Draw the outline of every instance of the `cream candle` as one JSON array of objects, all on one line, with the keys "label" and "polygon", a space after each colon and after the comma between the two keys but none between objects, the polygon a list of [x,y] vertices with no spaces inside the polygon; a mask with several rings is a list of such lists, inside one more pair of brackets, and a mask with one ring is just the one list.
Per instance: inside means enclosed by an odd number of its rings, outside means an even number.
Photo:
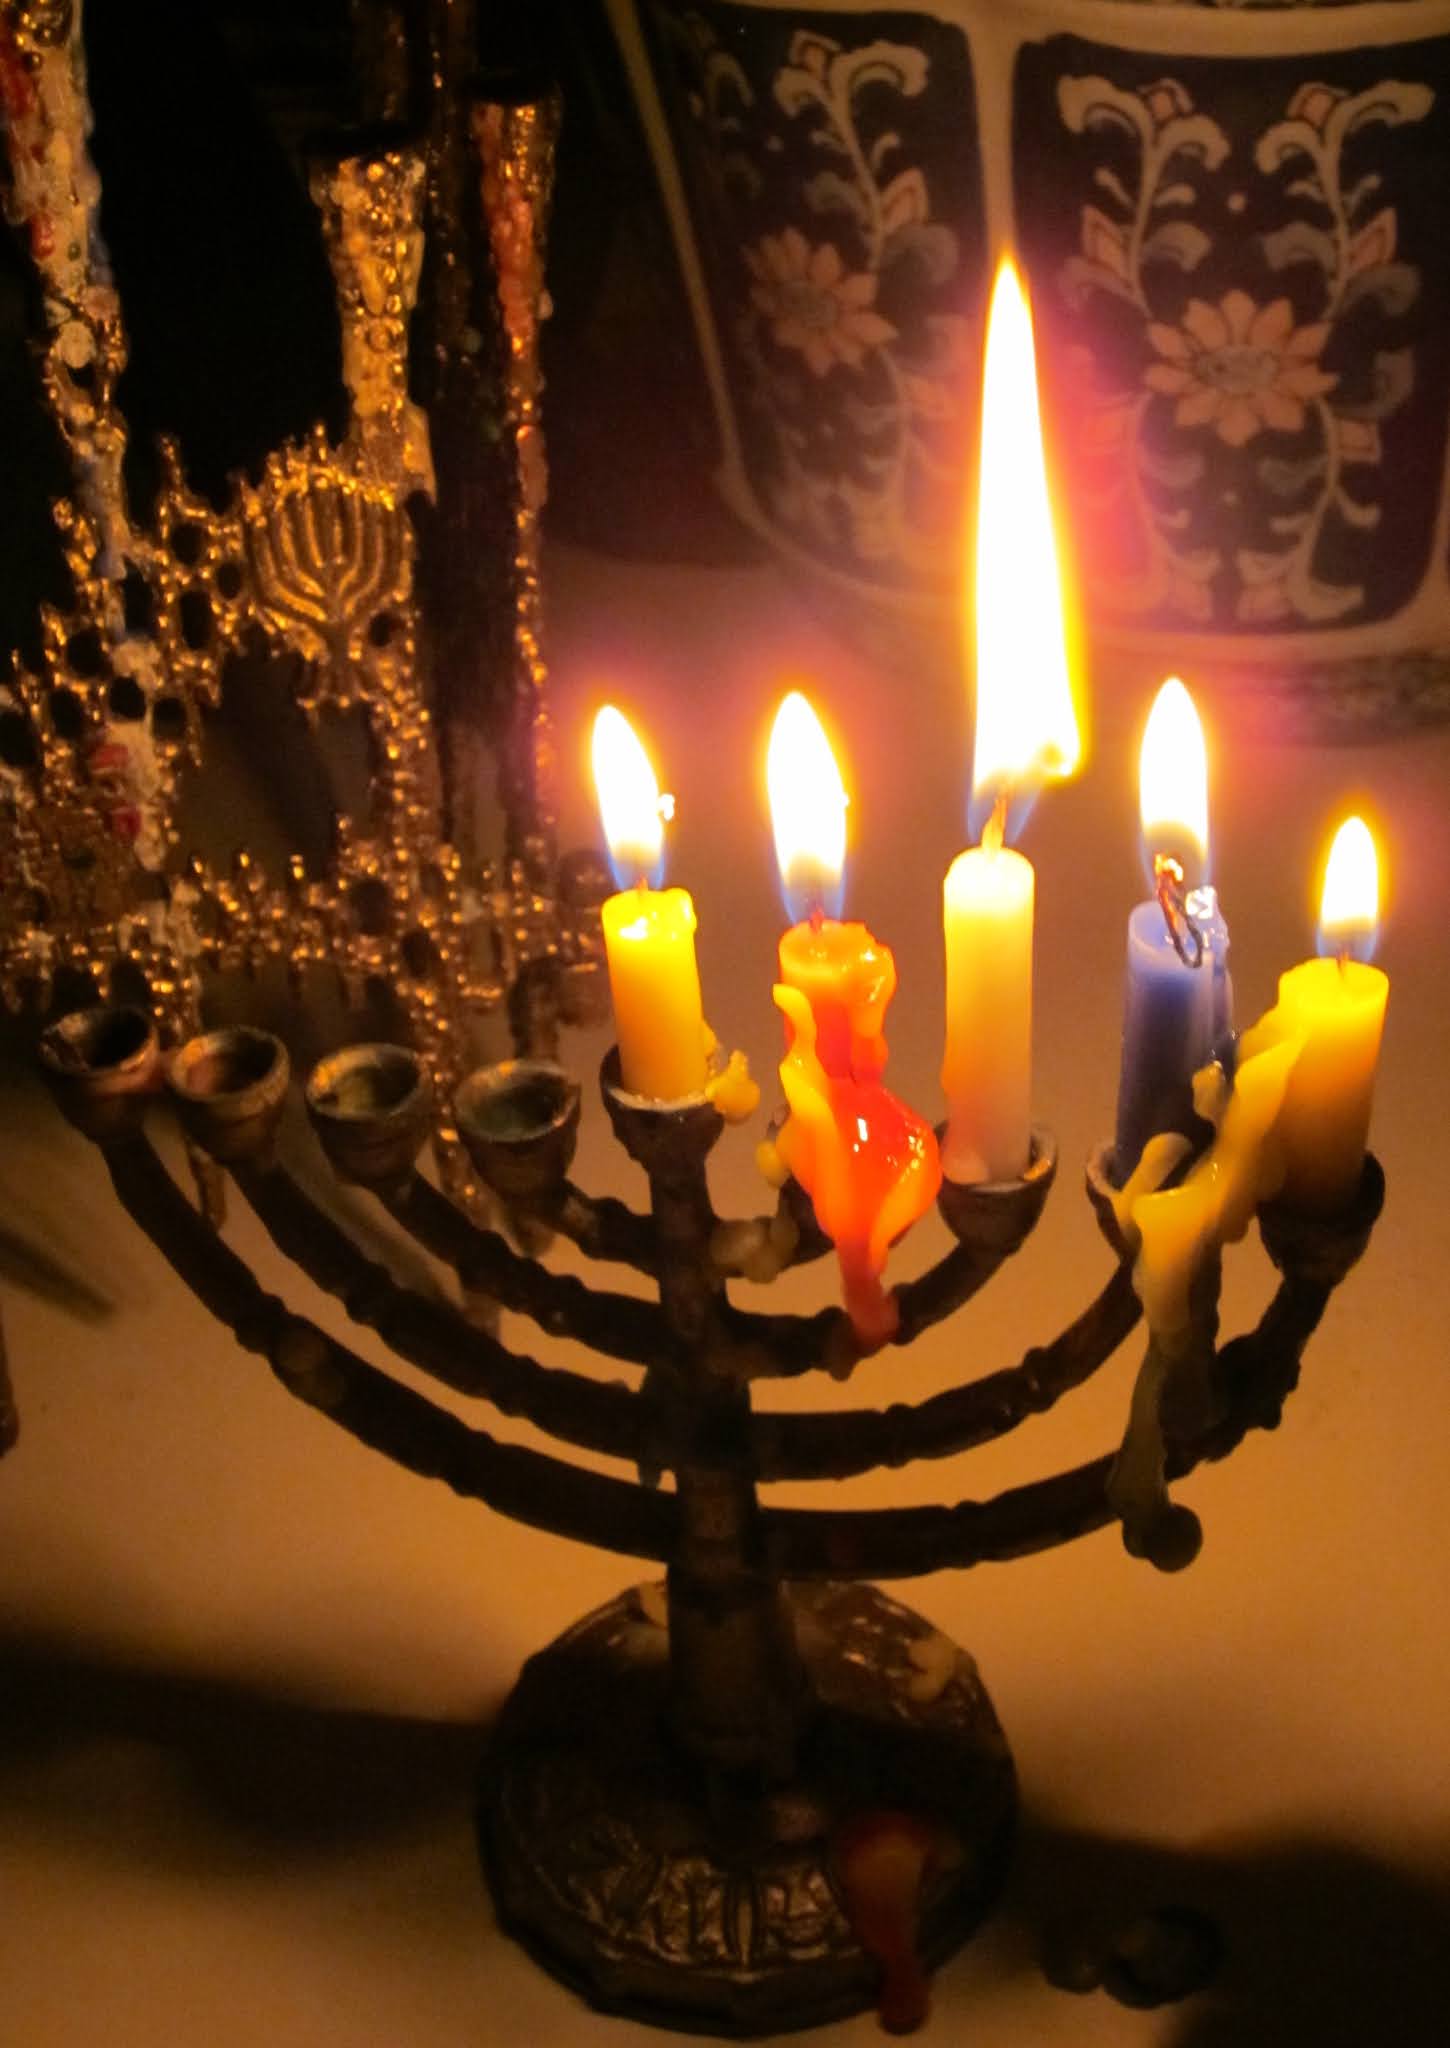
[{"label": "cream candle", "polygon": [[1022,810],[1044,780],[1073,773],[1081,755],[1038,406],[1031,321],[1024,289],[1010,260],[1003,260],[994,283],[985,354],[975,557],[976,683],[973,807],[989,814],[980,844],[954,860],[944,885],[943,918],[946,954],[946,1031],[941,1080],[949,1108],[942,1167],[958,1183],[1015,1179],[1025,1172],[1031,1153],[1032,952],[1035,886],[1031,863],[1005,843],[1015,809]]},{"label": "cream candle", "polygon": [[946,1042],[941,1081],[950,1107],[942,1160],[945,1177],[959,1184],[1019,1178],[1028,1166],[1031,1142],[1030,1062],[1035,875],[1028,859],[1002,843],[1000,815],[994,811],[979,846],[956,857],[944,883],[943,908],[946,954]]},{"label": "cream candle", "polygon": [[605,901],[601,914],[622,1081],[628,1091],[657,1100],[674,1100],[703,1091],[709,1077],[710,1036],[705,1025],[695,946],[696,918],[692,899],[685,889],[651,887],[663,865],[663,820],[671,806],[661,796],[648,756],[623,715],[606,705],[595,719],[592,748],[594,777],[615,876],[632,875],[636,880]]}]

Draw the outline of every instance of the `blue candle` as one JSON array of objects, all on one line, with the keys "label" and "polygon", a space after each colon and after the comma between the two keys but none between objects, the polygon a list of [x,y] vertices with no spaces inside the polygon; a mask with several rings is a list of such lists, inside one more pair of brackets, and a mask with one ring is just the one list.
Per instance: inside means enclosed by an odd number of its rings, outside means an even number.
[{"label": "blue candle", "polygon": [[1171,677],[1159,691],[1144,732],[1140,761],[1140,806],[1145,864],[1155,895],[1134,909],[1129,919],[1122,1059],[1112,1176],[1120,1184],[1129,1176],[1149,1138],[1163,1132],[1207,1135],[1193,1112],[1192,1082],[1195,1072],[1214,1058],[1231,1058],[1232,994],[1228,966],[1228,933],[1213,889],[1205,883],[1208,843],[1206,746],[1195,709],[1181,682]]},{"label": "blue candle", "polygon": [[1197,966],[1180,955],[1157,898],[1136,905],[1129,919],[1122,1059],[1113,1165],[1113,1179],[1121,1185],[1135,1165],[1148,1139],[1166,1130],[1202,1135],[1192,1107],[1192,1076],[1213,1057],[1227,1054],[1232,1032],[1232,992],[1228,966],[1229,934],[1211,886],[1190,892],[1186,908],[1203,941]]}]

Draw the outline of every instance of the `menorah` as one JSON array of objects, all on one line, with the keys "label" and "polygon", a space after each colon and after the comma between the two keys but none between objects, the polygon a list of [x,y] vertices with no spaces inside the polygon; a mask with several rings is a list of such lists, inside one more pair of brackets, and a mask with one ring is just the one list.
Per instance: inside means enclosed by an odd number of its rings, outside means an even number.
[{"label": "menorah", "polygon": [[[967,1936],[1003,1877],[1015,1804],[1008,1747],[970,1659],[918,1617],[865,1582],[1025,1556],[1111,1523],[1112,1454],[985,1500],[907,1509],[773,1510],[758,1501],[765,1480],[832,1480],[970,1449],[1002,1436],[1093,1376],[1132,1331],[1141,1314],[1100,1157],[1087,1183],[1117,1261],[1104,1290],[1058,1335],[1017,1363],[916,1403],[789,1414],[753,1413],[752,1384],[820,1369],[847,1376],[861,1348],[843,1309],[805,1315],[748,1313],[729,1301],[729,1281],[780,1272],[826,1249],[800,1191],[788,1183],[772,1216],[722,1221],[711,1206],[705,1168],[723,1121],[707,1096],[660,1104],[624,1092],[612,1053],[600,1077],[613,1134],[649,1180],[648,1214],[590,1195],[568,1179],[580,1109],[580,1086],[552,1062],[510,1061],[476,1070],[457,1091],[452,1114],[475,1169],[520,1225],[652,1276],[658,1302],[587,1287],[479,1226],[415,1169],[433,1108],[424,1062],[400,1046],[353,1045],[321,1061],[305,1085],[307,1112],[338,1177],[363,1187],[463,1285],[644,1374],[632,1390],[517,1355],[454,1308],[401,1286],[275,1160],[274,1137],[288,1097],[288,1056],[279,1039],[242,1027],[198,1036],[165,1061],[143,1013],[103,1007],[62,1017],[42,1042],[50,1082],[66,1115],[100,1146],[119,1200],[198,1299],[299,1398],[390,1459],[535,1527],[666,1566],[665,1585],[632,1589],[581,1621],[527,1666],[492,1740],[479,1825],[501,1918],[553,1970],[601,2005],[654,2020],[750,2033],[826,2020],[871,2001],[885,1965],[892,2011],[914,2011],[914,1957],[936,1961]],[[1330,1220],[1265,1205],[1260,1231],[1281,1283],[1256,1328],[1213,1350],[1207,1410],[1191,1429],[1164,1422],[1164,1478],[1229,1454],[1252,1428],[1274,1428],[1330,1294],[1361,1252],[1383,1197],[1382,1175],[1370,1158],[1351,1206]],[[163,1069],[186,1132],[234,1181],[280,1251],[414,1368],[572,1445],[637,1465],[635,1484],[496,1440],[366,1362],[266,1290],[182,1194],[143,1132]],[[939,1205],[955,1247],[896,1294],[898,1345],[954,1315],[1023,1244],[1055,1177],[1054,1144],[1038,1130],[1029,1172],[1017,1183],[944,1186]]]},{"label": "menorah", "polygon": [[[622,1593],[529,1662],[493,1733],[479,1816],[483,1854],[504,1924],[597,2005],[661,2022],[746,2034],[823,2021],[880,2000],[893,2026],[921,2018],[924,1968],[947,1956],[988,1909],[1005,1871],[1015,1808],[1013,1763],[987,1695],[966,1653],[870,1583],[1026,1556],[1122,1520],[1131,1547],[1168,1569],[1191,1557],[1199,1530],[1168,1484],[1277,1421],[1330,1295],[1364,1248],[1384,1191],[1371,1157],[1350,1200],[1329,1216],[1268,1202],[1258,1222],[1280,1285],[1255,1328],[1218,1343],[1217,1256],[1205,1260],[1193,1296],[1192,1366],[1135,1401],[1124,1448],[981,1501],[877,1510],[766,1508],[758,1490],[772,1481],[839,1481],[996,1441],[1086,1382],[1132,1334],[1142,1313],[1105,1147],[1086,1178],[1113,1268],[1097,1298],[1021,1361],[919,1401],[778,1414],[754,1409],[755,1383],[823,1371],[844,1381],[872,1347],[840,1306],[809,1315],[746,1311],[730,1284],[768,1282],[828,1250],[805,1190],[787,1179],[770,1214],[722,1219],[706,1178],[724,1119],[709,1093],[663,1102],[628,1093],[611,1052],[600,1085],[613,1135],[649,1182],[646,1212],[570,1180],[582,1091],[552,1052],[599,962],[597,865],[556,856],[547,795],[549,744],[538,638],[538,324],[552,103],[448,105],[445,89],[465,70],[467,7],[430,0],[426,141],[361,144],[315,164],[311,183],[337,287],[350,428],[276,451],[220,511],[191,491],[172,452],[148,522],[131,518],[121,481],[120,312],[98,236],[76,8],[0,5],[13,216],[26,228],[46,292],[43,385],[76,464],[77,499],[59,509],[76,611],[46,611],[40,670],[17,669],[4,697],[9,872],[0,877],[0,994],[51,1009],[67,966],[112,1000],[67,1009],[44,1030],[41,1059],[61,1109],[99,1147],[121,1204],[202,1304],[298,1398],[390,1460],[531,1526],[666,1568],[664,1580]],[[502,865],[482,861],[435,761],[428,669],[459,632],[449,609],[468,523],[425,523],[428,611],[417,600],[409,501],[441,484],[474,404],[458,264],[442,264],[430,313],[438,388],[426,410],[407,391],[407,330],[427,233],[456,238],[466,171],[477,189],[499,312],[511,584],[502,710],[492,733],[507,829]],[[227,657],[252,633],[291,657],[300,708],[361,703],[376,747],[372,828],[344,824],[326,876],[176,861],[175,771],[194,754]],[[280,1162],[275,1140],[290,1098],[286,1047],[254,1027],[196,1032],[207,972],[277,960],[336,968],[351,996],[371,974],[397,980],[412,1044],[351,1044],[321,1060],[304,1087],[307,1113],[333,1169],[458,1278],[462,1304],[405,1287]],[[228,1175],[281,1253],[411,1368],[579,1450],[635,1467],[632,1481],[500,1441],[351,1350],[267,1289],[173,1176],[146,1129],[167,1093],[211,1192]],[[1040,1128],[1020,1180],[941,1186],[950,1251],[891,1295],[890,1342],[902,1347],[950,1320],[1027,1241],[1054,1183],[1056,1146]],[[488,1302],[643,1375],[634,1388],[519,1355],[490,1330]],[[591,1286],[545,1261],[553,1239],[649,1278],[658,1299]],[[505,1006],[521,1057],[469,1070],[465,1025]],[[399,39],[380,37],[381,112],[400,112]],[[442,765],[477,762],[479,728],[459,718]],[[117,1001],[122,966],[144,973],[146,1008]],[[1127,1445],[1135,1515],[1123,1512]],[[431,1136],[440,1172],[416,1165]],[[0,1386],[0,1443],[14,1422]]]}]

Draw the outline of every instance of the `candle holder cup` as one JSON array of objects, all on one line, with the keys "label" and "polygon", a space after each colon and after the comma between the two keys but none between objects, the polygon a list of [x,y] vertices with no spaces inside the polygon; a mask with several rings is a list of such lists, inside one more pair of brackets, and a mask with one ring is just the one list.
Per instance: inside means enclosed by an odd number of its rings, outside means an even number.
[{"label": "candle holder cup", "polygon": [[190,1039],[172,1055],[166,1067],[166,1080],[187,1136],[219,1166],[253,1163],[269,1155],[286,1098],[291,1066],[286,1048],[275,1035],[249,1027],[231,1027]]},{"label": "candle holder cup", "polygon": [[539,1060],[512,1060],[478,1070],[462,1082],[454,1097],[454,1120],[471,1161],[485,1183],[505,1202],[527,1211],[543,1205],[562,1186],[576,1150],[581,1098],[579,1085],[557,1063]]},{"label": "candle holder cup", "polygon": [[[1015,1363],[917,1401],[792,1412],[755,1408],[754,1383],[823,1368],[847,1377],[862,1358],[846,1313],[768,1314],[730,1301],[731,1277],[803,1262],[822,1249],[807,1202],[788,1184],[773,1217],[720,1219],[705,1169],[724,1122],[707,1095],[658,1104],[625,1091],[614,1051],[600,1070],[601,1097],[617,1139],[648,1180],[647,1210],[591,1196],[568,1180],[581,1108],[578,1085],[551,1061],[509,1061],[468,1076],[454,1096],[456,1124],[478,1173],[502,1199],[569,1236],[585,1253],[650,1275],[655,1301],[558,1276],[471,1217],[413,1167],[430,1112],[418,1059],[396,1046],[354,1045],[320,1062],[305,1087],[307,1111],[339,1178],[367,1187],[403,1227],[477,1293],[644,1375],[636,1390],[515,1353],[463,1311],[400,1285],[277,1162],[273,1141],[286,1096],[286,1053],[267,1034],[232,1030],[189,1041],[170,1060],[170,1090],[189,1132],[224,1165],[282,1253],[415,1368],[566,1443],[635,1468],[633,1480],[499,1441],[370,1364],[278,1301],[192,1207],[150,1146],[142,1124],[160,1059],[143,1017],[109,1008],[66,1018],[43,1041],[44,1070],[66,1114],[100,1145],[121,1201],[190,1288],[300,1398],[391,1459],[530,1524],[666,1567],[578,1623],[527,1665],[490,1745],[479,1812],[481,1848],[502,1921],[554,1972],[604,2009],[720,2033],[760,2033],[835,2019],[884,1995],[896,2016],[924,2010],[912,1972],[950,1954],[988,1909],[1006,1868],[1016,1797],[1010,1753],[973,1663],[951,1641],[867,1582],[1005,1560],[1078,1538],[1115,1521],[1113,1453],[991,1498],[909,1509],[781,1508],[760,1500],[764,1483],[843,1480],[883,1467],[955,1455],[1004,1435],[1093,1376],[1140,1321],[1103,1147],[1088,1164],[1087,1189],[1115,1259],[1105,1287],[1059,1334]],[[1281,1282],[1258,1327],[1217,1346],[1217,1265],[1194,1295],[1214,1396],[1204,1407],[1164,1400],[1159,1427],[1161,1506],[1129,1546],[1166,1570],[1179,1568],[1199,1542],[1198,1517],[1168,1501],[1166,1486],[1277,1420],[1329,1296],[1363,1250],[1383,1197],[1383,1176],[1369,1158],[1353,1201],[1338,1218],[1264,1208],[1261,1229]],[[1041,1216],[1057,1165],[1052,1135],[1036,1129],[1027,1173],[1012,1183],[941,1189],[951,1248],[896,1291],[898,1347],[953,1316],[1024,1243]]]},{"label": "candle holder cup", "polygon": [[425,1067],[418,1055],[395,1045],[375,1043],[349,1046],[321,1061],[308,1078],[304,1095],[308,1116],[332,1167],[342,1179],[368,1187],[385,1187],[409,1175],[431,1131],[434,1092]]},{"label": "candle holder cup", "polygon": [[145,1013],[127,1006],[70,1012],[45,1029],[40,1042],[42,1067],[54,1098],[68,1120],[85,1135],[99,1142],[111,1142],[140,1129],[147,1098],[161,1085],[161,1052],[155,1024]]}]

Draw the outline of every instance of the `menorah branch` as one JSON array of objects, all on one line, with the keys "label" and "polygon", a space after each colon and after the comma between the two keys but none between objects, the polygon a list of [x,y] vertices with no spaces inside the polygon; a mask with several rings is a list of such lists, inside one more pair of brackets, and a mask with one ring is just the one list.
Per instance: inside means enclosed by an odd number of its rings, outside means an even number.
[{"label": "menorah branch", "polygon": [[498,1233],[478,1228],[444,1194],[415,1172],[400,1186],[375,1190],[390,1215],[434,1256],[455,1268],[466,1287],[493,1296],[503,1307],[524,1314],[552,1335],[574,1339],[605,1355],[641,1366],[657,1362],[669,1338],[657,1304],[636,1297],[592,1288],[572,1275],[553,1274],[533,1260],[517,1254]]},{"label": "menorah branch", "polygon": [[10,1376],[3,1322],[0,1322],[0,1456],[14,1447],[19,1437],[19,1417]]},{"label": "menorah branch", "polygon": [[[341,1300],[351,1319],[373,1330],[401,1357],[460,1393],[489,1401],[504,1414],[522,1419],[580,1448],[652,1466],[670,1462],[665,1444],[655,1442],[652,1412],[628,1391],[517,1355],[450,1306],[398,1285],[385,1266],[367,1257],[348,1235],[281,1169],[238,1166],[233,1171],[239,1187],[278,1248],[324,1291]],[[430,1189],[435,1201],[455,1215],[445,1198]]]},{"label": "menorah branch", "polygon": [[657,1270],[658,1256],[651,1219],[638,1214],[616,1198],[590,1196],[571,1181],[565,1180],[551,1197],[529,1213],[596,1260],[626,1265],[653,1276]]},{"label": "menorah branch", "polygon": [[[1056,1150],[1050,1132],[1038,1127],[1033,1131],[1031,1159],[1024,1177],[1013,1184],[943,1185],[937,1206],[958,1244],[925,1273],[895,1290],[897,1321],[891,1344],[905,1346],[965,1304],[1025,1242],[1039,1220],[1055,1178]],[[828,1308],[808,1317],[729,1310],[727,1324],[733,1348],[732,1370],[739,1380],[790,1377],[821,1368],[844,1380],[869,1349],[859,1339],[850,1317],[840,1308]],[[794,1190],[794,1200],[805,1203],[804,1195]]]},{"label": "menorah branch", "polygon": [[[731,1344],[732,1372],[742,1381],[798,1377],[820,1369],[844,1379],[869,1351],[859,1339],[845,1310],[832,1306],[809,1315],[741,1310],[730,1306],[723,1322]],[[950,1317],[988,1282],[1008,1254],[960,1244],[942,1257],[926,1274],[895,1289],[900,1314],[892,1346],[912,1344],[926,1329]]]},{"label": "menorah branch", "polygon": [[[786,1578],[905,1577],[936,1569],[965,1569],[1053,1548],[1104,1527],[1116,1518],[1106,1492],[1116,1452],[1057,1475],[1009,1490],[984,1501],[965,1500],[949,1507],[847,1511],[765,1510],[762,1530],[772,1565]],[[1265,1243],[1285,1277],[1255,1330],[1220,1349],[1215,1372],[1224,1400],[1223,1413],[1197,1432],[1165,1434],[1165,1476],[1170,1481],[1230,1454],[1253,1429],[1277,1427],[1285,1400],[1297,1385],[1303,1349],[1321,1319],[1329,1295],[1361,1254],[1383,1202],[1384,1178],[1377,1161],[1367,1156],[1355,1200],[1340,1218],[1303,1217],[1269,1206],[1259,1216]]]},{"label": "menorah branch", "polygon": [[671,1497],[591,1473],[546,1455],[501,1443],[390,1379],[263,1290],[249,1269],[190,1205],[144,1137],[136,1136],[102,1146],[108,1170],[121,1203],[187,1287],[245,1348],[263,1355],[287,1389],[360,1441],[394,1462],[534,1527],[615,1552],[661,1560],[671,1556],[676,1538],[676,1507]]},{"label": "menorah branch", "polygon": [[1021,1363],[956,1387],[916,1404],[895,1403],[883,1410],[864,1409],[793,1415],[757,1415],[752,1438],[757,1476],[762,1480],[844,1479],[884,1466],[894,1468],[919,1459],[952,1456],[1009,1433],[1032,1415],[1046,1412],[1058,1399],[1091,1376],[1115,1352],[1142,1314],[1127,1268],[1120,1268],[1092,1304],[1050,1344],[1030,1350]]}]

